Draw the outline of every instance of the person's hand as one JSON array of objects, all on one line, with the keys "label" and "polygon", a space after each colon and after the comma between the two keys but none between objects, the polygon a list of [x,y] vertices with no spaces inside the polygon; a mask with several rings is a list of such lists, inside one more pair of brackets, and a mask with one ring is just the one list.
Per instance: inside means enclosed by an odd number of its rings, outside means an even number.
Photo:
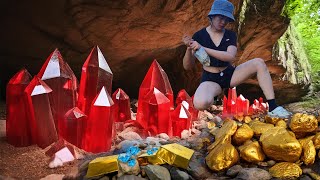
[{"label": "person's hand", "polygon": [[201,46],[197,41],[191,40],[189,44],[190,48],[194,51],[198,50]]},{"label": "person's hand", "polygon": [[190,47],[190,43],[192,40],[192,38],[190,36],[186,35],[184,37],[183,35],[182,42],[188,47]]}]

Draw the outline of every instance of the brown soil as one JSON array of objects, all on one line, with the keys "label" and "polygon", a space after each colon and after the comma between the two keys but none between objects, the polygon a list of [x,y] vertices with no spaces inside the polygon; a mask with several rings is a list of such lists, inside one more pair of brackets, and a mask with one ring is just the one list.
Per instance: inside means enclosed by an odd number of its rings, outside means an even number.
[{"label": "brown soil", "polygon": [[51,174],[71,174],[77,171],[77,164],[79,163],[78,159],[72,162],[64,165],[63,167],[59,167],[54,169],[49,168],[50,157],[46,156],[44,150],[35,145],[27,147],[15,147],[11,145],[6,142],[5,133],[5,127],[6,123],[5,118],[5,103],[0,102],[0,179],[14,178],[15,179],[33,179],[31,180],[40,179]]},{"label": "brown soil", "polygon": [[[64,167],[59,167],[54,169],[50,169],[48,165],[49,163],[49,157],[45,155],[45,151],[35,145],[27,147],[23,147],[17,148],[7,143],[4,137],[1,137],[0,142],[0,175],[17,179],[40,179],[48,175],[53,174],[68,174],[72,173],[77,166],[78,161],[77,160],[63,166]],[[3,120],[1,120],[1,129],[3,124]]]}]

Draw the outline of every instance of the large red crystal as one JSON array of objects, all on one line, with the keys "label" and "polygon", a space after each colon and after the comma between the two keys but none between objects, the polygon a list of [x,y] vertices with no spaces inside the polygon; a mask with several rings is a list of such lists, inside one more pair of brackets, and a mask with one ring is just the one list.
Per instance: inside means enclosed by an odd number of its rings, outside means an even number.
[{"label": "large red crystal", "polygon": [[6,135],[8,143],[18,147],[28,146],[31,145],[32,141],[29,126],[30,121],[28,118],[28,112],[26,108],[26,103],[24,97],[24,91],[30,82],[32,77],[26,69],[22,69],[12,77],[7,85],[6,94],[6,109],[7,113],[6,126]]},{"label": "large red crystal", "polygon": [[112,111],[112,106],[114,103],[112,99],[104,87],[103,86],[100,92],[93,101],[88,119],[83,147],[86,151],[96,153],[102,152],[110,150],[112,141],[113,116]]},{"label": "large red crystal", "polygon": [[152,135],[160,134],[161,133],[165,133],[169,135],[170,136],[172,136],[172,122],[170,116],[170,100],[161,92],[156,88],[154,87],[145,97],[143,102],[143,108],[142,112],[145,116],[144,122],[146,128],[145,129],[149,130]]},{"label": "large red crystal", "polygon": [[107,89],[108,93],[111,95],[113,74],[102,53],[98,46],[95,46],[87,58],[82,68],[81,80],[80,81],[80,86],[78,102],[78,106],[85,114],[89,114],[92,101],[96,96],[103,86]]},{"label": "large red crystal", "polygon": [[77,91],[78,85],[77,80],[73,72],[67,63],[63,59],[57,48],[54,52],[52,52],[45,62],[37,76],[46,83],[52,90],[50,101],[53,114],[55,122],[58,131],[59,133],[59,123],[63,121],[65,113],[72,108],[76,106],[77,96]]},{"label": "large red crystal", "polygon": [[49,95],[52,91],[50,87],[46,83],[35,76],[30,83],[26,88],[24,92],[26,93],[27,103],[28,114],[30,119],[30,126],[26,128],[30,128],[32,137],[32,141],[40,147],[45,148],[54,142],[58,140],[58,137],[50,105]]},{"label": "large red crystal", "polygon": [[183,106],[185,105],[179,104],[176,108],[171,114],[172,124],[173,132],[173,136],[176,136],[181,137],[181,132],[184,130],[189,130],[191,122],[191,115],[188,110]]},{"label": "large red crystal", "polygon": [[72,144],[80,148],[82,148],[82,138],[83,140],[86,125],[87,117],[78,107],[75,107],[71,109],[65,114],[64,120],[60,124],[59,122],[60,135],[66,140]]},{"label": "large red crystal", "polygon": [[172,110],[174,109],[173,92],[168,78],[166,73],[165,72],[156,60],[154,60],[149,69],[139,89],[138,106],[137,115],[137,119],[141,124],[142,126],[146,128],[147,123],[146,125],[147,120],[145,118],[145,114],[143,114],[144,111],[143,102],[146,95],[149,91],[153,91],[155,87],[157,89],[166,96],[169,100],[170,109]]}]

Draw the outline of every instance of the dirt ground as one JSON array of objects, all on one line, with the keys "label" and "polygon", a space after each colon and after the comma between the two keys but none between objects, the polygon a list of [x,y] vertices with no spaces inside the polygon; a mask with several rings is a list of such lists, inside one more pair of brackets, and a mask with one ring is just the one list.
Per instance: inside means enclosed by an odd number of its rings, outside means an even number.
[{"label": "dirt ground", "polygon": [[51,174],[71,174],[77,171],[78,159],[70,163],[58,168],[52,169],[49,168],[49,157],[45,155],[45,151],[35,145],[27,147],[23,147],[17,148],[11,145],[6,142],[5,133],[5,127],[6,123],[5,118],[5,103],[1,101],[0,106],[0,180],[13,178],[14,179],[30,179],[34,180],[43,178]]}]

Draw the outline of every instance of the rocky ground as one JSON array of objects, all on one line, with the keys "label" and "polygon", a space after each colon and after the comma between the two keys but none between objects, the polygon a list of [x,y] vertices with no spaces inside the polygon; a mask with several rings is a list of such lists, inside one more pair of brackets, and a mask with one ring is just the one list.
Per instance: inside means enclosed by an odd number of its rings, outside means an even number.
[{"label": "rocky ground", "polygon": [[[271,177],[267,170],[276,162],[269,160],[256,164],[249,164],[241,161],[226,171],[215,173],[208,169],[205,163],[206,147],[210,145],[196,140],[206,138],[213,142],[213,137],[206,128],[198,128],[202,131],[193,130],[193,137],[181,139],[177,138],[170,139],[164,135],[156,137],[150,137],[146,139],[142,139],[135,137],[135,140],[129,138],[135,135],[120,138],[121,142],[115,147],[114,154],[125,152],[128,147],[136,145],[141,149],[145,149],[163,144],[177,143],[196,151],[191,160],[187,169],[183,169],[168,165],[154,165],[142,166],[138,171],[133,169],[128,170],[132,174],[139,174],[139,176],[129,175],[125,175],[118,179],[151,179],[157,179],[159,175],[163,179],[193,179],[254,179],[254,177],[259,177],[262,179],[270,179]],[[51,159],[44,154],[45,151],[36,146],[32,146],[19,148],[14,147],[6,143],[5,134],[5,105],[2,101],[0,107],[0,179],[63,179],[68,179],[83,178],[87,170],[88,163],[97,156],[105,156],[112,153],[104,153],[96,155],[92,155],[86,154],[85,158],[68,163],[63,166],[51,169],[48,165]],[[316,103],[311,102],[309,103],[302,102],[285,105],[291,112],[300,112],[317,115],[318,117],[320,108]],[[319,179],[316,173],[320,174],[320,161],[318,157],[313,165],[308,166],[302,166],[303,172],[299,179]],[[101,179],[116,179],[118,173],[112,173],[108,176],[98,177]],[[196,125],[201,126],[205,124],[200,121]],[[203,115],[209,115],[212,113],[203,113]]]}]

